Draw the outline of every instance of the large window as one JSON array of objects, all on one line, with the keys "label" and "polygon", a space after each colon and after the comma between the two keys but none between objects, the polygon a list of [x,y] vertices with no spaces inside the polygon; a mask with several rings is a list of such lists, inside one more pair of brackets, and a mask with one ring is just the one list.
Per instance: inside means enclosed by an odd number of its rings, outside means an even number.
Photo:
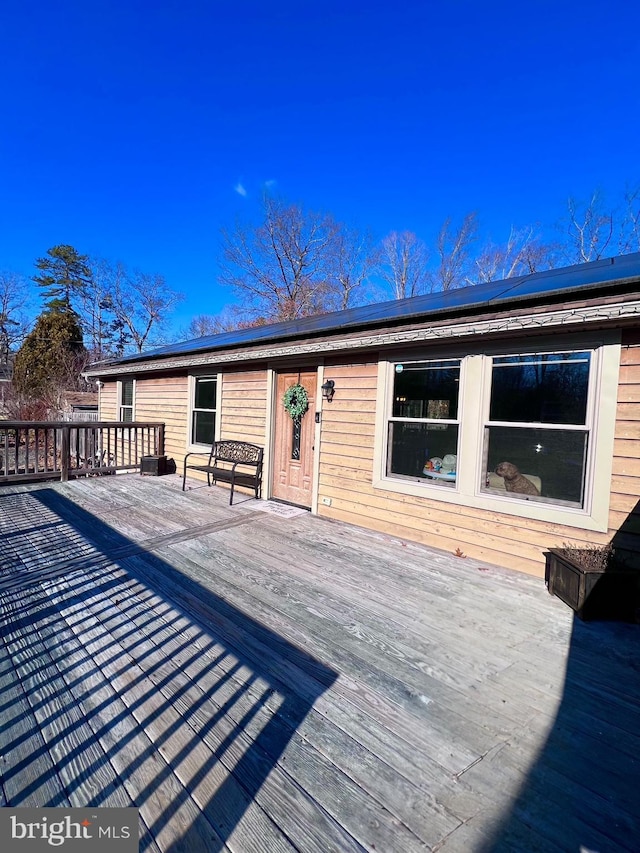
[{"label": "large window", "polygon": [[506,356],[492,359],[489,417],[484,429],[484,456],[487,472],[484,489],[503,488],[513,499],[542,500],[549,502],[563,502],[580,507],[584,506],[586,469],[589,446],[588,399],[591,355],[588,351]]},{"label": "large window", "polygon": [[134,397],[135,381],[132,379],[127,379],[119,382],[119,421],[129,423],[134,421]]},{"label": "large window", "polygon": [[210,445],[215,441],[216,415],[217,385],[217,376],[201,376],[193,378],[191,414],[191,432],[190,436],[191,444]]},{"label": "large window", "polygon": [[375,487],[402,494],[433,497],[449,502],[597,530],[607,529],[613,452],[620,345],[617,336],[602,334],[603,340],[585,346],[578,336],[566,336],[563,347],[475,352],[456,358],[408,358],[381,362],[384,377],[377,416]]},{"label": "large window", "polygon": [[387,460],[386,470],[388,475],[424,480],[440,486],[454,486],[457,474],[459,430],[458,416],[460,381],[460,360],[395,363],[391,412],[388,424]]},{"label": "large window", "polygon": [[591,431],[588,406],[591,352],[547,353],[494,357],[492,361],[488,419],[484,428],[484,456],[487,474],[484,489],[503,488],[511,498],[552,502],[563,502],[580,507],[584,505],[587,465]]}]

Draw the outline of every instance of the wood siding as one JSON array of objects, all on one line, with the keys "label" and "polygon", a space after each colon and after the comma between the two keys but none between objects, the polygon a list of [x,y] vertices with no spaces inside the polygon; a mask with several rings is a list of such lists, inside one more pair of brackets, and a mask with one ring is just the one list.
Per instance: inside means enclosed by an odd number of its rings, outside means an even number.
[{"label": "wood siding", "polygon": [[267,374],[265,369],[256,371],[241,371],[222,374],[221,432],[219,438],[248,441],[263,446],[265,446],[267,401]]},{"label": "wood siding", "polygon": [[157,377],[136,380],[135,389],[135,407],[134,416],[136,420],[165,422],[165,452],[168,458],[173,458],[181,471],[186,448],[188,423],[188,376],[177,376]]},{"label": "wood siding", "polygon": [[[640,346],[623,346],[619,386],[609,532],[600,534],[571,527],[460,505],[372,488],[377,375],[378,363],[354,363],[332,366],[329,371],[339,390],[331,404],[323,407],[318,512],[324,516],[353,523],[422,543],[454,553],[458,550],[471,557],[539,576],[544,574],[544,550],[564,542],[605,543],[615,537],[615,544],[626,549],[640,551],[640,517],[638,504],[640,492]],[[323,498],[332,500],[330,506],[323,505]]]},{"label": "wood siding", "polygon": [[[165,452],[169,458],[173,458],[180,471],[186,450],[188,414],[188,377],[184,375],[158,377],[137,378],[135,382],[134,420],[165,423]],[[105,382],[100,395],[100,418],[106,420],[118,420],[117,399],[117,382]]]},{"label": "wood siding", "polygon": [[624,549],[640,553],[640,344],[623,344],[619,379],[610,510],[609,516],[610,538],[613,536],[615,544]]},{"label": "wood siding", "polygon": [[107,381],[100,390],[99,397],[99,420],[112,421],[117,421],[117,381]]}]

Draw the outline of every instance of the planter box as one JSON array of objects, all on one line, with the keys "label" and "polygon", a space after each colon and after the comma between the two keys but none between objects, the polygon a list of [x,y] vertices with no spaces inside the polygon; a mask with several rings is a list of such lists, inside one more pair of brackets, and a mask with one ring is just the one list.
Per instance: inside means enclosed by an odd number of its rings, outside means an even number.
[{"label": "planter box", "polygon": [[635,622],[638,618],[640,603],[640,573],[631,569],[627,569],[614,563],[605,570],[586,568],[574,559],[568,556],[560,549],[552,549],[545,553],[545,582],[550,594],[554,594],[572,608],[581,620],[604,619]]},{"label": "planter box", "polygon": [[140,471],[141,475],[158,476],[163,475],[167,473],[167,455],[157,456],[147,455],[149,456],[143,456],[140,461]]}]

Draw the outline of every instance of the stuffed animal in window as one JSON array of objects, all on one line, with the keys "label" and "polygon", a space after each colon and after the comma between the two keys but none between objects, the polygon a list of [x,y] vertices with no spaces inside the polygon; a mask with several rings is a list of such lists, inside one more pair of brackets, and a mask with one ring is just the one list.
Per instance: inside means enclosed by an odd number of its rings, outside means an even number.
[{"label": "stuffed animal in window", "polygon": [[503,477],[506,491],[521,494],[536,496],[540,496],[540,491],[528,478],[523,475],[515,465],[509,462],[502,462],[495,468],[495,473],[499,476]]}]

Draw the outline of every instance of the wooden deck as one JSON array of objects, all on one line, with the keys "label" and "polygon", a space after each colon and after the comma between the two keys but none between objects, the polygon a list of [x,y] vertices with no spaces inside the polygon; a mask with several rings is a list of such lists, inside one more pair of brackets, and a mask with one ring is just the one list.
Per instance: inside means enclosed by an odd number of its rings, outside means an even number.
[{"label": "wooden deck", "polygon": [[547,594],[540,580],[305,514],[289,519],[257,510],[257,501],[238,495],[232,508],[224,489],[197,486],[183,495],[177,477],[154,478],[125,475],[48,485],[6,486],[0,491],[0,708],[0,806],[133,806],[140,808],[141,851],[267,853],[462,851],[638,851],[640,847],[640,627],[632,625],[575,623],[568,608]]}]

